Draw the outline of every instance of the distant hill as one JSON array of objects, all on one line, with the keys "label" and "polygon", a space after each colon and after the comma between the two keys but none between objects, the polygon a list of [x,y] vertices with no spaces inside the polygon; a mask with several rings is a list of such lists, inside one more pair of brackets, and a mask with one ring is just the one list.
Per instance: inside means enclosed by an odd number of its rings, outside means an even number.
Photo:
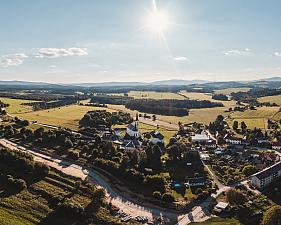
[{"label": "distant hill", "polygon": [[179,80],[174,79],[170,80],[165,80],[152,82],[149,84],[154,85],[186,85],[197,84],[201,84],[208,83],[208,81],[202,80]]},{"label": "distant hill", "polygon": [[182,80],[178,79],[162,80],[148,83],[142,82],[114,82],[92,83],[73,83],[55,84],[43,82],[19,81],[15,80],[9,81],[0,81],[0,86],[3,87],[32,88],[59,88],[63,89],[68,88],[78,88],[101,87],[126,87],[149,86],[187,86],[191,85],[196,87],[197,85],[206,87],[210,86],[219,88],[238,87],[243,87],[247,86],[254,87],[263,87],[276,88],[280,87],[281,83],[281,77],[274,76],[276,77],[272,77],[258,80],[240,81],[213,82],[208,81],[204,80]]},{"label": "distant hill", "polygon": [[147,83],[139,82],[104,82],[102,83],[83,83],[67,84],[64,85],[72,86],[75,85],[73,86],[88,87],[102,87],[119,86],[136,86],[147,85]]},{"label": "distant hill", "polygon": [[259,81],[275,82],[281,82],[281,77],[269,77],[271,78],[266,78],[258,80]]},{"label": "distant hill", "polygon": [[14,80],[12,81],[0,81],[0,85],[17,85],[15,86],[23,85],[21,86],[26,85],[31,85],[35,86],[40,85],[49,85],[48,83],[40,82],[36,82],[24,81],[20,81]]},{"label": "distant hill", "polygon": [[112,82],[94,83],[82,83],[70,84],[73,85],[85,87],[100,87],[119,86],[133,86],[152,85],[169,85],[173,86],[178,85],[184,85],[199,84],[203,84],[208,82],[209,81],[199,80],[179,80],[174,79],[170,80],[164,80],[147,83],[143,82]]}]

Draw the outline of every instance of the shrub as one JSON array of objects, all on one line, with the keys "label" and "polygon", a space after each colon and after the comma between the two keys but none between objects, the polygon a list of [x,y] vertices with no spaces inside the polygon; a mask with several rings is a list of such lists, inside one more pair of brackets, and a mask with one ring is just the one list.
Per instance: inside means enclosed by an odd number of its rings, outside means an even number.
[{"label": "shrub", "polygon": [[175,199],[173,195],[169,193],[164,193],[162,196],[162,200],[168,203],[171,203],[175,201]]},{"label": "shrub", "polygon": [[154,198],[158,200],[161,200],[161,193],[158,191],[154,191],[152,195],[153,197]]},{"label": "shrub", "polygon": [[245,203],[246,199],[246,198],[242,192],[238,190],[232,189],[231,189],[226,192],[226,200],[232,205],[243,205]]},{"label": "shrub", "polygon": [[273,207],[272,207],[265,212],[264,215],[262,222],[262,225],[280,225],[281,223],[281,206],[275,206]]}]

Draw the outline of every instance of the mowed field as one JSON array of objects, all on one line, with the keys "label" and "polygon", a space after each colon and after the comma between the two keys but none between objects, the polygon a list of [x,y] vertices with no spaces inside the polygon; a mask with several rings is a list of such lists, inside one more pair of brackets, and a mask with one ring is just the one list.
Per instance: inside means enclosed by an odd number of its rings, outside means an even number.
[{"label": "mowed field", "polygon": [[16,115],[20,118],[26,119],[30,121],[36,121],[40,123],[63,127],[75,130],[78,130],[79,124],[78,126],[79,121],[88,111],[95,110],[106,110],[111,112],[115,110],[99,107],[84,106],[76,105],[69,105],[71,106],[66,106],[58,108],[51,109],[31,112],[18,114]]},{"label": "mowed field", "polygon": [[269,96],[258,98],[258,101],[262,103],[264,102],[268,102],[277,104],[277,105],[281,106],[281,95],[276,95],[278,96]]},{"label": "mowed field", "polygon": [[268,119],[276,120],[280,120],[281,118],[281,112],[279,112],[279,107],[259,107],[261,108],[257,108],[257,110],[248,110],[244,112],[235,112],[230,115],[229,114],[228,121],[231,127],[234,121],[238,121],[240,124],[243,120],[250,129],[256,128],[267,129],[268,121]]},{"label": "mowed field", "polygon": [[[230,113],[224,112],[229,108],[227,107],[216,107],[216,108],[196,109],[191,109],[188,116],[181,117],[173,116],[168,116],[156,115],[158,121],[159,120],[168,123],[176,124],[177,126],[178,122],[180,122],[184,123],[199,122],[208,125],[209,123],[214,121],[218,115],[222,115],[226,116]],[[127,112],[131,114],[132,115],[136,115],[136,113],[140,113],[140,112],[133,110],[128,109],[123,105],[108,105],[109,108],[115,110],[119,110]],[[153,115],[151,114],[146,114],[149,115]]]},{"label": "mowed field", "polygon": [[9,114],[13,114],[22,113],[31,112],[32,110],[32,106],[21,105],[23,104],[21,103],[27,103],[34,102],[36,101],[24,100],[18,99],[4,98],[0,98],[0,101],[5,102],[3,103],[9,104],[9,107],[6,108],[6,110]]},{"label": "mowed field", "polygon": [[252,88],[227,88],[225,89],[217,90],[216,89],[215,94],[219,94],[230,95],[231,93],[246,92],[250,90]]},{"label": "mowed field", "polygon": [[182,100],[186,98],[176,93],[168,92],[163,92],[145,91],[130,91],[128,94],[129,96],[134,98],[137,99],[175,99]]},{"label": "mowed field", "polygon": [[[179,94],[173,93],[149,92],[145,91],[131,91],[128,95],[137,98],[150,98],[159,99],[163,98],[170,99],[180,99],[203,100],[208,100],[214,102],[220,102],[224,104],[224,107],[209,108],[203,109],[194,109],[190,110],[189,116],[180,117],[174,116],[167,116],[157,115],[157,119],[163,121],[167,123],[178,124],[178,122],[187,123],[196,122],[200,122],[206,125],[215,120],[218,115],[222,115],[226,116],[229,114],[225,111],[232,107],[236,106],[236,101],[221,101],[213,100],[211,93],[207,93],[191,92],[181,91]],[[126,108],[122,105],[108,105],[108,107],[114,110],[124,111],[129,113],[132,115],[136,115],[136,113],[141,113],[141,112],[130,110]],[[152,115],[151,113],[146,115]]]},{"label": "mowed field", "polygon": [[191,92],[181,91],[180,94],[185,96],[187,98],[191,100],[208,100],[212,102],[219,102],[224,103],[222,104],[226,107],[232,107],[236,105],[236,102],[231,100],[232,101],[224,101],[216,100],[212,99],[212,95],[211,93],[207,93]]}]

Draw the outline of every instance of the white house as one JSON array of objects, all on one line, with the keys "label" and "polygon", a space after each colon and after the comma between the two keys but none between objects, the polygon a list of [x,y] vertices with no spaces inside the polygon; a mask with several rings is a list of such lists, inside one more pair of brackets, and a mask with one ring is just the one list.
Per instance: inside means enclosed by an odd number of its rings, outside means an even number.
[{"label": "white house", "polygon": [[139,125],[138,121],[136,121],[132,123],[127,126],[126,132],[128,135],[137,139],[140,138],[141,134],[139,130]]},{"label": "white house", "polygon": [[208,135],[204,133],[200,134],[195,134],[195,135],[190,138],[192,138],[192,142],[194,143],[196,142],[200,143],[205,142],[205,143],[209,141],[210,139]]},{"label": "white house", "polygon": [[281,177],[281,162],[279,162],[257,173],[252,176],[251,181],[252,185],[259,189],[262,189]]},{"label": "white house", "polygon": [[222,202],[218,202],[216,206],[214,207],[214,211],[220,213],[223,211],[225,211],[229,205],[228,203]]},{"label": "white house", "polygon": [[232,145],[242,145],[244,141],[242,138],[238,138],[233,136],[229,134],[226,134],[224,137],[225,142]]}]

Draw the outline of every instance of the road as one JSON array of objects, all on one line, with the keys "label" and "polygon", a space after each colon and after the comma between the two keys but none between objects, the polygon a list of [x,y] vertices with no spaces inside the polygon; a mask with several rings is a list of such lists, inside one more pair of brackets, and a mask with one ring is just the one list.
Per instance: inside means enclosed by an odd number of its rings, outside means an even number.
[{"label": "road", "polygon": [[149,206],[138,204],[129,199],[127,196],[123,195],[112,188],[109,181],[104,177],[92,169],[90,168],[84,168],[81,166],[71,162],[48,156],[25,148],[5,139],[0,139],[0,144],[5,147],[10,149],[28,152],[34,156],[34,161],[41,162],[51,167],[61,171],[66,174],[77,177],[81,178],[82,180],[86,180],[100,187],[104,188],[106,192],[108,197],[113,205],[121,209],[125,213],[132,216],[132,217],[141,216],[147,217],[149,221],[153,221],[156,218],[162,217],[166,224],[175,224],[178,220],[179,214],[172,211],[164,210],[157,207]]}]

